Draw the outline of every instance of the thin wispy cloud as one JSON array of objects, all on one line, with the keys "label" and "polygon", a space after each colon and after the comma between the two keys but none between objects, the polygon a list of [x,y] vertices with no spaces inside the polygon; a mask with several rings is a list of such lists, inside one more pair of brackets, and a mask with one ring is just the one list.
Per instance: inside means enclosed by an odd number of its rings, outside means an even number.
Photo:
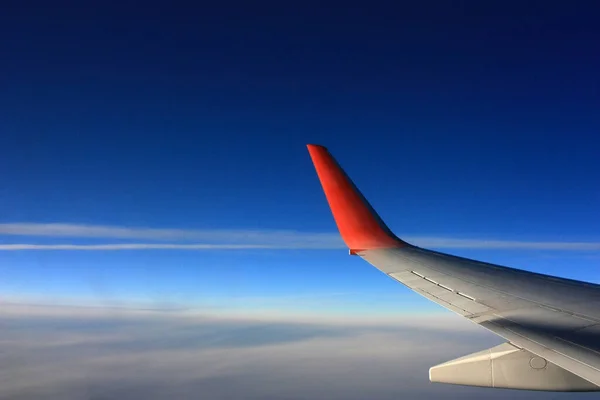
[{"label": "thin wispy cloud", "polygon": [[312,245],[306,244],[287,245],[266,244],[262,245],[258,244],[207,244],[203,243],[189,244],[183,244],[169,243],[165,244],[159,243],[128,243],[124,244],[94,244],[90,245],[82,244],[4,244],[0,245],[0,251],[37,250],[72,250],[95,251],[137,250],[149,250],[154,249],[159,250],[163,249],[170,250],[209,250],[264,249],[331,249],[332,247],[325,245],[320,246],[316,244]]},{"label": "thin wispy cloud", "polygon": [[208,230],[192,229],[180,229],[158,228],[111,226],[56,223],[43,224],[39,223],[7,223],[0,225],[0,235],[52,237],[89,238],[132,239],[139,240],[166,241],[197,241],[238,243],[242,242],[256,244],[297,242],[308,243],[326,243],[330,246],[341,246],[342,242],[337,233],[327,233],[301,232],[293,230],[254,230],[212,229]]},{"label": "thin wispy cloud", "polygon": [[[51,244],[23,243],[10,243],[0,244],[0,251],[51,250],[108,251],[129,250],[197,250],[298,249],[341,249],[345,247],[337,232],[327,233],[303,232],[291,230],[235,230],[215,229],[207,230],[154,228],[52,223],[47,224],[35,223],[0,223],[0,236],[44,237],[82,239],[143,240],[149,242],[133,243],[114,243],[92,244],[70,243]],[[418,246],[441,249],[493,249],[583,251],[600,251],[600,242],[491,240],[432,236],[403,236],[403,238]]]},{"label": "thin wispy cloud", "polygon": [[512,249],[535,250],[549,250],[594,251],[600,250],[600,242],[570,242],[548,241],[529,241],[497,240],[465,239],[457,239],[441,237],[415,237],[407,239],[417,245],[425,247],[446,248],[493,249]]}]

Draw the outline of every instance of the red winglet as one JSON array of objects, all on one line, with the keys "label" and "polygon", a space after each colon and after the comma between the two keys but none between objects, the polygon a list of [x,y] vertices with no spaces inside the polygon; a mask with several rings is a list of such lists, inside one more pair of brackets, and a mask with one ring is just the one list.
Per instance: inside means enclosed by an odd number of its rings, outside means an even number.
[{"label": "red winglet", "polygon": [[408,244],[396,237],[384,223],[325,147],[319,145],[309,144],[308,149],[339,231],[351,254],[364,250],[382,248],[404,247]]}]

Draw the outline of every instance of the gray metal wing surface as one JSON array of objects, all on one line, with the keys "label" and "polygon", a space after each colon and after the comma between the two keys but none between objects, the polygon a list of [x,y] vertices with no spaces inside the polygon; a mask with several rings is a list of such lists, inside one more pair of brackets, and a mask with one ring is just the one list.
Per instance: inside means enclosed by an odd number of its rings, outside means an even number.
[{"label": "gray metal wing surface", "polygon": [[600,285],[539,274],[459,257],[416,247],[396,237],[383,222],[326,149],[317,145],[308,145],[309,151],[338,228],[351,253],[359,256],[390,277],[428,299],[468,319],[505,339],[505,344],[435,366],[430,369],[430,380],[434,382],[516,389],[563,391],[600,391]]}]

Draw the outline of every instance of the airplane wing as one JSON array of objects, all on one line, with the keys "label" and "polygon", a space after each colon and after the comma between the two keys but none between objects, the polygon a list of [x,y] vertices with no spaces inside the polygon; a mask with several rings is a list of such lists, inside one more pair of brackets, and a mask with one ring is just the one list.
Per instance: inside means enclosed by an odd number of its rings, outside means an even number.
[{"label": "airplane wing", "polygon": [[390,277],[430,300],[468,319],[505,339],[507,343],[432,367],[429,372],[430,381],[475,386],[552,391],[600,391],[600,285],[529,272],[419,248],[396,237],[381,219],[324,146],[308,145],[308,149],[337,226],[351,254],[359,256]]}]

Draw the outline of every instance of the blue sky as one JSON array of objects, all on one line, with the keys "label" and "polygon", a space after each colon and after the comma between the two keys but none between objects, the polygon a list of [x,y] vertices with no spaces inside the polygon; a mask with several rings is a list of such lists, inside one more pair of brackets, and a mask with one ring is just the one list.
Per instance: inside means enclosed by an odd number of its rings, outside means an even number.
[{"label": "blue sky", "polygon": [[[39,250],[0,251],[0,291],[5,298],[106,303],[138,301],[160,305],[174,304],[250,311],[264,309],[369,313],[439,310],[346,253],[337,240],[335,227],[304,144],[326,144],[395,233],[455,254],[578,279],[598,281],[600,179],[598,97],[600,61],[595,47],[600,37],[594,9],[548,1],[522,3],[498,2],[399,6],[372,4],[366,10],[348,1],[342,6],[276,4],[192,6],[174,3],[141,7],[126,2],[85,5],[10,4],[0,18],[2,62],[0,104],[1,244],[243,244],[262,245],[270,249],[235,249]],[[501,249],[480,240],[504,241]],[[315,250],[314,242],[327,244]]]}]

